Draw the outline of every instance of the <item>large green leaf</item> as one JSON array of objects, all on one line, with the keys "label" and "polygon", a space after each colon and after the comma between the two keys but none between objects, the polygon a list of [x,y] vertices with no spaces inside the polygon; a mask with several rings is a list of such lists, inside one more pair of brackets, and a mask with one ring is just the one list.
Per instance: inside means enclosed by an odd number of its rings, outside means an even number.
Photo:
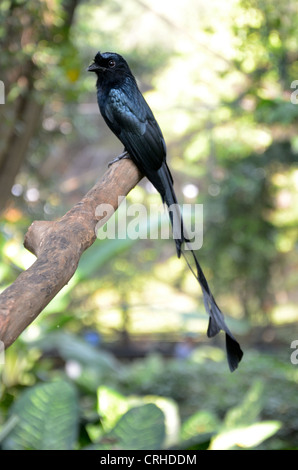
[{"label": "large green leaf", "polygon": [[63,381],[59,381],[51,383],[41,384],[26,390],[14,404],[11,409],[11,415],[17,418],[17,423],[9,434],[4,440],[2,445],[4,450],[66,450],[73,449],[77,437],[78,415],[78,405],[76,391],[70,383]]},{"label": "large green leaf", "polygon": [[161,448],[165,437],[165,425],[163,412],[155,405],[151,403],[130,409],[122,416],[108,437],[117,444],[117,448],[125,450],[155,450]]},{"label": "large green leaf", "polygon": [[180,422],[178,408],[177,404],[173,400],[169,398],[151,395],[143,396],[129,395],[131,396],[124,396],[117,391],[105,386],[100,386],[98,389],[98,414],[100,415],[105,435],[112,430],[124,414],[130,409],[146,404],[153,404],[161,410],[164,416],[165,438],[163,443],[165,447],[176,444],[179,437]]},{"label": "large green leaf", "polygon": [[120,418],[114,428],[102,438],[99,443],[88,446],[86,449],[93,450],[101,450],[105,449],[114,450],[157,450],[162,448],[165,438],[165,422],[164,415],[160,408],[151,403],[131,408]]},{"label": "large green leaf", "polygon": [[[105,386],[100,386],[97,391],[98,397],[98,412],[101,418],[102,423],[104,429],[106,433],[110,431],[114,427],[117,422],[128,410],[132,406],[129,398],[121,394],[117,391]],[[136,400],[136,398],[133,399]],[[133,404],[136,405],[136,403]]]},{"label": "large green leaf", "polygon": [[280,429],[282,425],[279,421],[271,420],[273,421],[265,421],[253,424],[245,427],[241,427],[228,430],[225,430],[214,437],[208,450],[225,450],[241,448],[254,448],[273,435]]},{"label": "large green leaf", "polygon": [[261,380],[256,380],[245,395],[241,403],[234,407],[229,410],[226,414],[224,421],[224,425],[225,429],[231,429],[235,427],[246,426],[251,425],[257,422],[263,406],[263,402],[264,384]]},{"label": "large green leaf", "polygon": [[181,436],[182,440],[187,440],[195,437],[200,434],[213,433],[219,428],[220,424],[218,419],[215,414],[210,411],[206,410],[201,410],[203,411],[199,411],[186,420],[183,424],[181,431]]}]

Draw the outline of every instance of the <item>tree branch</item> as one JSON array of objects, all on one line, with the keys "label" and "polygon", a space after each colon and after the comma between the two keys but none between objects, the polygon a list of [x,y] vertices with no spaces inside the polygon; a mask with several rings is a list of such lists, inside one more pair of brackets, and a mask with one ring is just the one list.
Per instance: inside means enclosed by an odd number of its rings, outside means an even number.
[{"label": "tree branch", "polygon": [[0,295],[0,340],[4,342],[5,347],[11,345],[26,327],[30,324],[71,278],[75,272],[82,253],[93,244],[96,238],[95,228],[103,216],[96,213],[96,208],[102,204],[108,204],[114,208],[108,215],[104,214],[104,223],[117,210],[119,197],[126,196],[142,177],[137,168],[130,159],[123,159],[110,167],[101,180],[97,182],[84,198],[62,217],[56,221],[34,221],[25,235],[24,246],[38,257],[31,267],[19,275],[15,282]]}]

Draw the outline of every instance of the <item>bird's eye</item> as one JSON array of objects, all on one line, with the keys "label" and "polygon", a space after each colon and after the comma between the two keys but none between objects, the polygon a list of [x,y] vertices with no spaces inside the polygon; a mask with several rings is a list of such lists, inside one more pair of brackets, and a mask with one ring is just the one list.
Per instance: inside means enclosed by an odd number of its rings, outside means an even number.
[{"label": "bird's eye", "polygon": [[115,61],[111,59],[110,61],[109,59],[108,66],[111,68],[115,67],[116,63]]}]

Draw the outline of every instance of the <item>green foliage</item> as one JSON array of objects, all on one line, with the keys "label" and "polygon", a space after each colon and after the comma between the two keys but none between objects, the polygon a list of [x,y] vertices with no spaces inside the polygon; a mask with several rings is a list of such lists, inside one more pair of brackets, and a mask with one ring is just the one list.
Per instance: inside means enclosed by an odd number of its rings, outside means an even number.
[{"label": "green foliage", "polygon": [[70,383],[60,381],[46,384],[37,385],[25,391],[13,405],[10,411],[14,425],[2,444],[4,450],[68,450],[73,449],[77,438],[78,412],[78,407],[76,391]]},{"label": "green foliage", "polygon": [[[280,429],[278,438],[272,441],[272,445],[282,448],[286,445],[295,446],[295,437],[297,430],[293,432],[297,425],[295,417],[295,408],[298,404],[296,393],[297,376],[291,364],[281,361],[277,357],[246,351],[244,367],[240,368],[237,373],[227,377],[224,359],[214,362],[206,355],[203,363],[195,361],[195,355],[192,361],[163,360],[157,356],[138,361],[130,369],[125,378],[121,380],[122,388],[128,393],[132,390],[144,394],[154,393],[173,397],[178,403],[183,424],[190,420],[186,428],[183,427],[183,437],[193,440],[190,429],[198,424],[201,433],[220,432],[238,428],[244,428],[253,425],[261,419],[272,423],[267,430]],[[218,420],[224,420],[221,425]],[[281,430],[279,422],[283,423]]]},{"label": "green foliage", "polygon": [[281,428],[281,423],[277,421],[269,421],[257,422],[263,406],[262,394],[264,393],[264,387],[261,381],[254,382],[241,403],[228,411],[225,416],[223,424],[219,433],[211,440],[210,449],[214,450],[238,448],[236,447],[247,448],[256,447],[273,435]]},{"label": "green foliage", "polygon": [[282,361],[277,357],[246,350],[245,363],[234,375],[229,374],[224,358],[211,349],[200,352],[200,347],[189,360],[165,359],[156,354],[129,364],[119,363],[106,352],[92,346],[75,336],[48,332],[44,341],[27,342],[32,361],[23,365],[22,360],[24,348],[20,341],[7,351],[5,368],[2,366],[0,421],[0,441],[3,449],[87,449],[234,449],[238,448],[283,449],[295,447],[298,428],[295,411],[298,405],[296,392],[298,376],[289,359]]},{"label": "green foliage", "polygon": [[225,427],[229,428],[238,427],[249,424],[253,424],[257,420],[264,405],[262,398],[262,393],[263,395],[265,389],[264,384],[260,381],[254,382],[249,390],[243,399],[242,403],[240,405],[233,408],[227,412],[225,418],[224,423]]},{"label": "green foliage", "polygon": [[85,341],[69,333],[57,332],[52,332],[51,334],[36,342],[35,347],[41,348],[44,353],[54,351],[65,361],[71,360],[75,361],[87,370],[97,371],[98,373],[97,380],[103,380],[106,374],[119,373],[119,366],[114,358],[109,354],[102,351],[99,351]]},{"label": "green foliage", "polygon": [[[102,439],[103,444],[96,444],[88,447],[88,449],[99,450],[99,449],[136,450],[157,450],[161,448],[165,435],[164,416],[161,410],[154,404],[149,404],[129,409],[117,422],[114,428],[108,433]],[[103,445],[106,442],[110,442],[111,446],[107,445]]]},{"label": "green foliage", "polygon": [[[162,411],[163,423],[160,429],[156,428],[155,433],[159,436],[156,444],[161,447],[176,443],[178,438],[180,425],[178,409],[176,404],[172,399],[159,396],[150,395],[140,396],[132,395],[126,396],[109,387],[101,386],[98,390],[97,396],[98,400],[98,412],[101,419],[104,435],[108,435],[113,434],[113,430],[122,416],[132,409],[145,404],[152,404]],[[149,418],[149,423],[151,422]]]},{"label": "green foliage", "polygon": [[210,446],[210,450],[228,450],[240,448],[253,448],[258,446],[264,441],[274,435],[280,428],[280,423],[276,421],[268,421],[247,426],[242,428],[238,427],[234,429],[229,429],[228,431],[224,431],[219,434],[212,441]]},{"label": "green foliage", "polygon": [[[199,449],[270,448],[270,442],[281,448],[286,448],[285,433],[287,429],[287,419],[291,421],[291,408],[286,418],[285,399],[292,401],[291,406],[295,408],[296,394],[296,380],[287,380],[287,387],[290,393],[287,398],[279,394],[278,383],[284,382],[290,369],[268,357],[264,357],[259,361],[252,355],[248,354],[248,365],[245,371],[235,378],[227,380],[225,372],[219,367],[220,363],[207,362],[199,364],[193,361],[163,360],[157,357],[150,364],[151,375],[156,368],[156,379],[162,373],[166,381],[165,370],[170,369],[171,377],[176,379],[171,391],[168,387],[168,395],[175,396],[178,382],[184,390],[184,398],[180,397],[177,408],[173,399],[150,394],[123,394],[118,390],[123,389],[123,376],[129,381],[130,388],[135,392],[137,388],[132,380],[136,365],[122,366],[121,380],[113,378],[114,371],[105,376],[105,381],[114,383],[113,388],[101,385],[97,390],[96,413],[94,407],[94,391],[86,388],[78,376],[72,384],[63,378],[40,383],[24,390],[20,389],[0,430],[1,449],[94,449],[118,450]],[[274,375],[278,381],[270,379],[270,384],[251,377],[258,377],[265,363],[268,377]],[[190,388],[190,382],[181,382],[186,378],[182,371],[186,369],[193,372],[192,381],[197,385]],[[140,371],[140,362],[148,371],[148,360],[139,362],[136,370]],[[151,382],[152,389],[159,394],[159,385]],[[73,357],[69,351],[68,359],[76,356],[73,350]],[[270,408],[275,418],[270,420]],[[91,362],[90,366],[95,368],[99,366]],[[257,362],[263,362],[261,366],[257,367]],[[268,439],[269,446],[265,446]],[[145,381],[145,376],[140,381]],[[273,438],[278,433],[279,437]]]},{"label": "green foliage", "polygon": [[149,404],[130,409],[117,423],[109,437],[118,441],[120,448],[128,450],[130,449],[143,450],[153,450],[160,449],[163,441],[165,432],[164,421],[164,416],[161,410],[154,404]]}]

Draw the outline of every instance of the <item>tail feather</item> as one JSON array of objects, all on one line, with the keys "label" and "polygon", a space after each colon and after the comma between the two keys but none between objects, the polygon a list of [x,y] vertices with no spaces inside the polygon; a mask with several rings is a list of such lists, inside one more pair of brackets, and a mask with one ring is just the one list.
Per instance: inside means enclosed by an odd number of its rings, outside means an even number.
[{"label": "tail feather", "polygon": [[[209,316],[209,323],[207,331],[207,336],[212,337],[218,334],[222,330],[226,333],[226,344],[227,358],[230,370],[234,372],[242,358],[243,354],[239,344],[229,329],[225,321],[224,316],[217,304],[211,292],[205,276],[194,252],[190,246],[188,238],[183,222],[181,213],[173,187],[173,181],[169,170],[165,162],[158,171],[161,185],[155,184],[161,195],[163,200],[170,209],[169,214],[173,230],[173,236],[175,240],[177,254],[179,258],[182,252],[188,266],[201,286],[206,311]],[[196,266],[196,272],[191,266],[182,247],[184,242],[192,255]]]},{"label": "tail feather", "polygon": [[[217,304],[210,290],[209,286],[202,270],[194,252],[190,249],[195,262],[197,272],[195,272],[191,269],[194,275],[198,281],[201,287],[206,311],[209,315],[209,322],[207,332],[207,337],[213,337],[219,333],[222,329],[226,334],[226,348],[229,367],[232,373],[237,367],[242,358],[243,354],[239,344],[229,329],[225,321],[224,316]],[[190,265],[187,260],[188,267]]]},{"label": "tail feather", "polygon": [[161,195],[163,202],[168,206],[169,210],[169,215],[171,223],[173,230],[173,237],[176,244],[176,248],[178,259],[181,255],[181,250],[184,239],[183,234],[183,222],[180,210],[176,196],[173,186],[173,179],[171,175],[170,171],[165,161],[158,171],[159,180],[162,182],[159,188],[157,184],[155,184],[157,188]]}]

